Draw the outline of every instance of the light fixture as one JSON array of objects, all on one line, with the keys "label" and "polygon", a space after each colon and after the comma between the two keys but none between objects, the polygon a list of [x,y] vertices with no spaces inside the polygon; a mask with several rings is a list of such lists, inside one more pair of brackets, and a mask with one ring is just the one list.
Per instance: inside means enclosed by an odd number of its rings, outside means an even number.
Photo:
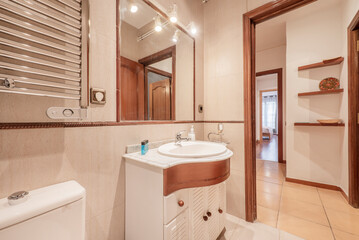
[{"label": "light fixture", "polygon": [[159,15],[157,15],[155,19],[155,31],[158,32],[162,31],[162,24],[161,19]]},{"label": "light fixture", "polygon": [[132,13],[136,13],[138,11],[138,7],[135,3],[134,0],[130,0],[129,3],[130,1],[130,10]]},{"label": "light fixture", "polygon": [[176,23],[178,21],[177,10],[177,5],[175,4],[173,4],[172,9],[169,15],[170,16],[170,20],[172,23]]},{"label": "light fixture", "polygon": [[191,22],[188,26],[189,29],[193,36],[194,35],[197,33],[197,29],[194,23],[195,22]]},{"label": "light fixture", "polygon": [[179,30],[176,30],[172,38],[172,41],[175,43],[177,43],[179,39]]}]

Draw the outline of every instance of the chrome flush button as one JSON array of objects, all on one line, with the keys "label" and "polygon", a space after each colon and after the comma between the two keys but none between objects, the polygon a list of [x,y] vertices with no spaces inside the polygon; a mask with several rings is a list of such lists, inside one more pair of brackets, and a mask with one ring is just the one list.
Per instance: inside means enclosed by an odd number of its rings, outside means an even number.
[{"label": "chrome flush button", "polygon": [[8,197],[8,201],[9,205],[14,205],[22,203],[26,201],[28,197],[29,193],[26,191],[18,191],[20,192],[16,192],[12,194]]},{"label": "chrome flush button", "polygon": [[63,111],[63,115],[66,117],[71,117],[74,113],[74,111],[70,109],[64,109]]}]

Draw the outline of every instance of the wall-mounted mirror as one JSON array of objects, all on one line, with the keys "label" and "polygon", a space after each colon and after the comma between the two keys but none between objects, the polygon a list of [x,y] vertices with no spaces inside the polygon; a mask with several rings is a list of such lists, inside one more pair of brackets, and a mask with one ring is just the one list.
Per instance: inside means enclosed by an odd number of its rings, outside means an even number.
[{"label": "wall-mounted mirror", "polygon": [[120,106],[116,106],[120,109],[120,117],[121,121],[142,121],[146,120],[159,121],[192,121],[194,112],[194,40],[191,36],[169,21],[143,0],[126,0],[121,1],[120,46],[119,81],[120,93]]}]

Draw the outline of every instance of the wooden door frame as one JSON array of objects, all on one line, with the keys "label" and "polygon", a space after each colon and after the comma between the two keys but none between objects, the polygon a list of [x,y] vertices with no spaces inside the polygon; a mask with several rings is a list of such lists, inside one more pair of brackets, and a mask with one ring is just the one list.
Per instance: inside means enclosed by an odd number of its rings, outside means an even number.
[{"label": "wooden door frame", "polygon": [[[285,163],[285,160],[283,156],[283,138],[284,140],[283,133],[283,82],[283,69],[281,68],[276,68],[278,69],[273,69],[256,73],[256,77],[261,76],[273,74],[277,74],[277,91],[276,89],[278,96],[278,162],[281,163]],[[260,123],[262,121],[261,117],[260,119]],[[261,130],[261,136],[262,134],[262,128]]]},{"label": "wooden door frame", "polygon": [[[168,58],[172,58],[172,62],[171,91],[171,121],[175,121],[176,117],[175,101],[176,97],[175,95],[176,91],[175,92],[176,86],[176,45],[170,47],[153,54],[150,55],[139,60],[137,61],[145,66],[145,76],[146,76],[144,80],[145,82],[145,86],[147,86],[147,71],[148,66],[154,63],[164,60]],[[145,99],[147,99],[147,88],[145,91]],[[145,111],[146,113],[147,109],[145,105]],[[147,114],[145,114],[145,117],[147,117]],[[152,70],[154,69],[153,67]]]},{"label": "wooden door frame", "polygon": [[253,222],[257,217],[256,184],[256,153],[255,110],[255,80],[256,76],[255,65],[255,25],[288,12],[316,1],[318,0],[275,0],[248,12],[243,15],[243,39],[244,71],[244,131],[245,153],[245,195],[246,217],[246,221]]},{"label": "wooden door frame", "polygon": [[353,31],[359,29],[359,10],[348,27],[348,85],[348,150],[349,164],[348,162],[349,176],[349,194],[348,196],[349,204],[357,208],[359,207],[359,152],[358,148],[359,144],[359,138],[358,115],[359,104],[358,100],[359,96],[359,73],[358,60],[355,59],[355,55],[358,54],[355,48],[356,44],[354,41],[353,35],[354,35]]}]

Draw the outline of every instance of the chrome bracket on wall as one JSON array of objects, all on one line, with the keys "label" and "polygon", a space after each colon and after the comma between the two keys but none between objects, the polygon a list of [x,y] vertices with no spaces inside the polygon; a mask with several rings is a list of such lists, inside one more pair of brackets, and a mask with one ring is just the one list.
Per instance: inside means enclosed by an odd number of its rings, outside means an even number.
[{"label": "chrome bracket on wall", "polygon": [[86,119],[87,117],[87,111],[89,111],[85,108],[78,108],[60,107],[49,107],[47,111],[47,116],[52,119],[75,119],[79,120]]}]

